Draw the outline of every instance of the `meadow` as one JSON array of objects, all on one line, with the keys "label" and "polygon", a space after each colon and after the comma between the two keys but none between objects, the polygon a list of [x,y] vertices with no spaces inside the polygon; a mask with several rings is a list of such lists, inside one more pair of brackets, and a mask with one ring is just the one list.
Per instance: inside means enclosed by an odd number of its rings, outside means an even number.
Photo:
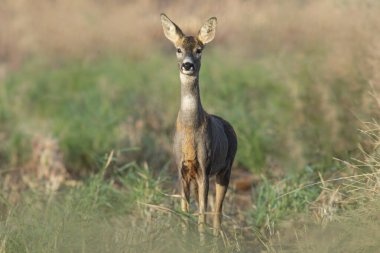
[{"label": "meadow", "polygon": [[[195,250],[221,252],[375,252],[378,247],[379,143],[380,60],[379,49],[380,5],[375,1],[241,1],[174,3],[148,0],[136,2],[80,0],[75,3],[41,0],[31,3],[20,0],[0,3],[0,103],[0,221],[0,252],[186,252]],[[239,145],[233,176],[224,211],[224,235],[215,239],[209,227],[209,245],[199,246],[196,229],[196,213],[185,214],[180,211],[176,170],[172,155],[172,137],[180,100],[180,89],[174,49],[163,36],[159,16],[163,11],[187,31],[194,33],[209,16],[218,16],[217,38],[204,51],[200,76],[202,103],[208,112],[222,116],[232,123],[237,133]],[[190,222],[189,232],[183,236],[181,229],[184,222]]]}]

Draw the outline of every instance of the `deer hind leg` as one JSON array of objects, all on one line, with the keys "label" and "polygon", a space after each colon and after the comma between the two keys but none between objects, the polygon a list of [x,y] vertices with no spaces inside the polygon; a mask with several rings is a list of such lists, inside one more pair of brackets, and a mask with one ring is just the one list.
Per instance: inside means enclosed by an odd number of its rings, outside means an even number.
[{"label": "deer hind leg", "polygon": [[219,235],[221,229],[222,213],[223,203],[228,187],[230,179],[231,170],[231,166],[230,164],[227,168],[216,175],[216,189],[215,206],[213,223],[214,231],[214,235]]}]

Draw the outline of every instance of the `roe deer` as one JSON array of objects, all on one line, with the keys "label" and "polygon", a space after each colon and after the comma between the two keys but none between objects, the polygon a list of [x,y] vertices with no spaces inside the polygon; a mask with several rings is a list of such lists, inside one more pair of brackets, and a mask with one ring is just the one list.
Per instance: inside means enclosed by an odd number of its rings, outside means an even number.
[{"label": "roe deer", "polygon": [[216,235],[220,231],[223,201],[228,187],[231,172],[231,168],[237,149],[237,138],[233,127],[225,120],[217,116],[206,113],[202,106],[201,102],[199,86],[199,73],[201,65],[201,54],[206,44],[212,41],[215,35],[217,19],[213,16],[201,27],[197,36],[186,36],[177,25],[168,18],[165,14],[161,14],[161,20],[165,36],[175,45],[181,84],[181,100],[180,109],[177,117],[175,134],[174,139],[174,150],[176,163],[179,173],[179,178],[181,182],[181,207],[184,212],[189,212],[190,183],[192,186],[199,209],[199,219],[198,223],[200,232],[204,233],[205,213],[207,209],[207,202],[209,186],[209,177],[215,175],[216,177],[216,192],[214,216],[214,227]]}]

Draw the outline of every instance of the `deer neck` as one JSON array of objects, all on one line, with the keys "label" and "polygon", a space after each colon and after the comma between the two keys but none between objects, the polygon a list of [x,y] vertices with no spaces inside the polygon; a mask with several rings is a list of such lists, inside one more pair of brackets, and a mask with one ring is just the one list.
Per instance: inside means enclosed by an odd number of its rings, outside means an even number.
[{"label": "deer neck", "polygon": [[199,84],[199,76],[188,76],[180,73],[181,85],[181,104],[179,114],[179,119],[184,126],[189,127],[195,128],[200,127],[203,116],[204,111],[203,110],[200,97]]}]

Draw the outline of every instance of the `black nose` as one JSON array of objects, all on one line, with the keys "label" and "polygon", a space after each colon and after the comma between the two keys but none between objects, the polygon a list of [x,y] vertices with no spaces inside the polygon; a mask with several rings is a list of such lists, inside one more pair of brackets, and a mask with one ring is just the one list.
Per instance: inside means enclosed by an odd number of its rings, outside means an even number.
[{"label": "black nose", "polygon": [[188,62],[182,64],[182,68],[183,68],[187,71],[192,69],[193,67],[194,69],[194,65],[192,63]]}]

